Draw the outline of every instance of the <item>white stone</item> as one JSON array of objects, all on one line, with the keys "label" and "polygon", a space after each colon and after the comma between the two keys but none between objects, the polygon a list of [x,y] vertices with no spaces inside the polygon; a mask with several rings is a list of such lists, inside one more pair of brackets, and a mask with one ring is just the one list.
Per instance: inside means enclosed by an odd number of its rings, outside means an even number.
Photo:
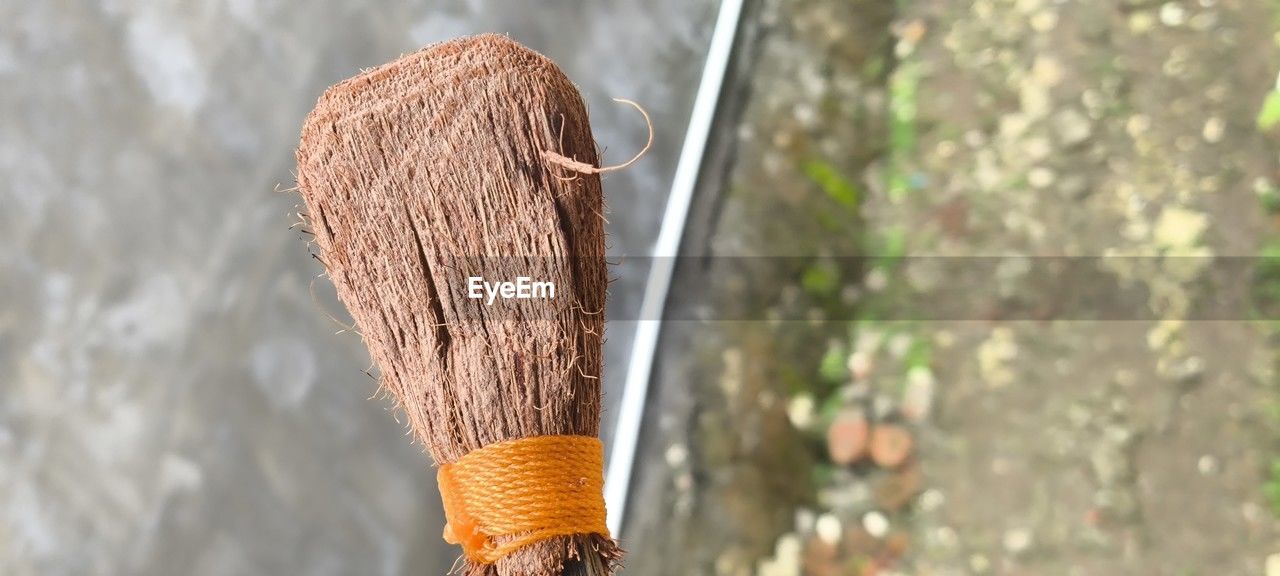
[{"label": "white stone", "polygon": [[1219,469],[1218,461],[1214,456],[1205,454],[1200,457],[1197,462],[1197,468],[1200,473],[1205,476],[1216,474]]},{"label": "white stone", "polygon": [[1056,176],[1053,171],[1043,167],[1037,167],[1032,169],[1028,175],[1028,181],[1032,187],[1040,189],[1046,188],[1052,185],[1056,181]]},{"label": "white stone", "polygon": [[1005,550],[1010,553],[1016,555],[1024,553],[1029,550],[1033,542],[1033,535],[1029,530],[1023,529],[1013,529],[1005,532],[1002,540]]},{"label": "white stone", "polygon": [[1149,12],[1139,11],[1130,15],[1128,22],[1130,31],[1136,34],[1142,34],[1151,30],[1154,25],[1154,18]]},{"label": "white stone", "polygon": [[920,497],[919,502],[920,509],[925,512],[931,512],[939,509],[946,503],[946,499],[945,495],[936,489],[927,489]]},{"label": "white stone", "polygon": [[999,121],[999,133],[1001,137],[1010,140],[1020,138],[1027,130],[1031,124],[1031,119],[1025,115],[1014,113],[1003,115]]},{"label": "white stone", "polygon": [[959,542],[959,537],[953,528],[946,526],[942,526],[934,531],[930,536],[933,541],[938,547],[946,549],[955,548]]},{"label": "white stone", "polygon": [[1195,245],[1208,225],[1208,220],[1205,214],[1176,206],[1170,206],[1163,209],[1154,230],[1154,239],[1159,246],[1171,249],[1186,249]]},{"label": "white stone", "polygon": [[1037,56],[1032,66],[1031,72],[1034,79],[1039,83],[1048,86],[1055,86],[1060,83],[1064,75],[1061,64],[1054,58],[1047,56]]},{"label": "white stone", "polygon": [[969,560],[969,565],[971,570],[976,573],[985,573],[989,571],[991,567],[991,564],[987,557],[981,554],[973,554]]},{"label": "white stone", "polygon": [[872,511],[865,514],[862,518],[862,524],[864,529],[872,536],[876,538],[882,538],[887,535],[890,527],[889,519],[883,514],[877,511]]},{"label": "white stone", "polygon": [[1049,11],[1041,11],[1031,17],[1031,25],[1034,30],[1042,33],[1052,31],[1056,26],[1058,22],[1058,17],[1057,13]]},{"label": "white stone", "polygon": [[1162,24],[1173,27],[1180,26],[1186,22],[1186,10],[1179,2],[1168,2],[1162,6],[1159,13],[1159,17]]},{"label": "white stone", "polygon": [[1046,159],[1052,152],[1052,147],[1048,139],[1043,137],[1034,137],[1026,141],[1024,145],[1024,150],[1027,156],[1032,159],[1037,161]]},{"label": "white stone", "polygon": [[998,388],[1012,383],[1015,377],[1010,364],[1018,355],[1019,349],[1011,329],[1003,326],[994,329],[990,338],[983,342],[979,347],[977,354],[981,375],[990,388]]},{"label": "white stone", "polygon": [[819,539],[828,544],[834,546],[839,543],[842,533],[842,525],[839,520],[833,515],[828,513],[822,515],[816,520],[815,531]]},{"label": "white stone", "polygon": [[1149,117],[1138,114],[1130,117],[1126,122],[1126,131],[1131,138],[1136,138],[1146,133],[1149,129],[1151,125],[1151,121]]},{"label": "white stone", "polygon": [[1225,123],[1220,117],[1212,117],[1204,125],[1202,132],[1202,136],[1207,142],[1212,143],[1220,142],[1224,134],[1225,128]]},{"label": "white stone", "polygon": [[868,273],[865,280],[866,289],[871,292],[879,292],[885,289],[888,284],[888,277],[882,269],[878,268]]},{"label": "white stone", "polygon": [[1280,553],[1272,554],[1266,558],[1265,565],[1265,576],[1280,576]]},{"label": "white stone", "polygon": [[1042,118],[1048,113],[1051,107],[1050,95],[1047,86],[1035,81],[1024,81],[1020,87],[1019,96],[1022,113],[1031,118]]},{"label": "white stone", "polygon": [[867,379],[870,375],[874,366],[871,354],[865,351],[859,350],[851,354],[848,359],[847,365],[855,381],[862,381]]},{"label": "white stone", "polygon": [[1079,144],[1087,140],[1092,135],[1092,126],[1089,120],[1084,114],[1073,108],[1069,108],[1058,113],[1054,119],[1054,124],[1061,143],[1069,146]]},{"label": "white stone", "polygon": [[759,576],[801,576],[802,544],[798,535],[794,533],[788,533],[779,538],[775,546],[775,553],[774,557],[760,562],[758,572]]},{"label": "white stone", "polygon": [[815,407],[813,397],[807,394],[801,394],[791,399],[788,405],[787,412],[789,419],[794,427],[801,430],[806,429],[811,426],[814,420],[814,413]]},{"label": "white stone", "polygon": [[915,366],[908,371],[902,403],[902,411],[912,422],[920,423],[927,419],[932,410],[935,394],[936,380],[932,371],[927,366]]},{"label": "white stone", "polygon": [[686,447],[682,444],[677,443],[669,446],[665,452],[665,458],[668,465],[674,468],[682,465],[687,461],[688,451]]},{"label": "white stone", "polygon": [[816,516],[814,512],[807,508],[798,508],[795,514],[795,526],[796,530],[802,533],[808,533],[814,530],[816,523]]}]

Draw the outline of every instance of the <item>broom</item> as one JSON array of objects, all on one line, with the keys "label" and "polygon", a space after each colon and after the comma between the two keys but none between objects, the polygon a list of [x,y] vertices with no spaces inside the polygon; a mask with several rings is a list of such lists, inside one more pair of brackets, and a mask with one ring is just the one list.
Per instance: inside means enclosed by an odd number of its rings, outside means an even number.
[{"label": "broom", "polygon": [[[481,35],[433,45],[330,87],[305,120],[297,153],[297,180],[320,259],[381,371],[381,385],[398,401],[414,434],[440,466],[439,479],[447,517],[445,539],[463,546],[465,574],[514,576],[611,575],[622,554],[604,524],[602,448],[599,442],[603,314],[607,284],[600,171],[585,106],[575,87],[552,61],[500,35]],[[475,299],[475,278],[510,280],[524,278],[553,285],[554,298]]]}]

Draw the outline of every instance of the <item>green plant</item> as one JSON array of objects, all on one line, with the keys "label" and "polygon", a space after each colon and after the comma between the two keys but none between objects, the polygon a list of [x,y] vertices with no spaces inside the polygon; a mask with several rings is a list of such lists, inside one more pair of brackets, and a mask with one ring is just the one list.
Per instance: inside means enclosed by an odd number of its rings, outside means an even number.
[{"label": "green plant", "polygon": [[1273,239],[1264,245],[1258,256],[1253,277],[1253,302],[1254,312],[1260,319],[1275,318],[1277,309],[1280,309],[1280,239]]},{"label": "green plant", "polygon": [[893,202],[898,202],[905,198],[912,185],[906,174],[906,158],[915,150],[917,137],[916,117],[917,109],[917,94],[920,75],[916,65],[902,63],[895,70],[890,79],[889,88],[890,102],[889,106],[890,120],[887,181],[889,197]]},{"label": "green plant", "polygon": [[1272,90],[1267,96],[1256,119],[1258,128],[1262,130],[1269,130],[1277,125],[1280,121],[1280,91],[1276,90]]},{"label": "green plant", "polygon": [[1274,514],[1280,515],[1280,459],[1274,459],[1271,463],[1268,477],[1263,487],[1263,493]]},{"label": "green plant", "polygon": [[849,373],[846,360],[848,352],[845,346],[841,343],[835,343],[830,345],[820,362],[819,371],[820,378],[830,384],[840,384],[848,379]]},{"label": "green plant", "polygon": [[912,344],[907,353],[904,359],[904,364],[907,369],[918,368],[929,368],[932,363],[932,346],[931,341],[927,338],[917,337],[912,340]]},{"label": "green plant", "polygon": [[815,262],[805,268],[801,276],[801,287],[808,293],[820,297],[833,295],[839,287],[840,280],[837,272],[832,265]]},{"label": "green plant", "polygon": [[905,256],[907,248],[906,244],[907,238],[906,230],[895,226],[887,229],[877,238],[873,241],[867,252],[874,256],[872,267],[886,271],[893,269]]},{"label": "green plant", "polygon": [[803,164],[802,169],[808,178],[815,182],[826,195],[844,207],[851,209],[856,208],[859,200],[859,192],[856,186],[837,169],[829,163],[819,160],[809,160]]},{"label": "green plant", "polygon": [[1273,185],[1269,182],[1264,180],[1256,189],[1257,196],[1267,214],[1272,215],[1280,214],[1280,191]]}]

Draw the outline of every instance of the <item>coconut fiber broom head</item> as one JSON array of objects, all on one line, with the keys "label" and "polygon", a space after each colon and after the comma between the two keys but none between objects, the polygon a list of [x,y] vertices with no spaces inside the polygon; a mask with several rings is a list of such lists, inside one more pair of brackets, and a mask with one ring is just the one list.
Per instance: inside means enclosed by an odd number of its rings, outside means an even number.
[{"label": "coconut fiber broom head", "polygon": [[[598,161],[585,107],[577,90],[552,61],[502,36],[484,35],[437,44],[337,84],[324,93],[305,122],[297,155],[298,181],[319,257],[380,369],[382,386],[397,399],[414,433],[436,460],[447,517],[446,539],[462,545],[469,575],[549,576],[610,573],[621,554],[604,525],[602,450],[599,441],[601,352],[606,285],[601,182],[594,167]],[[534,298],[474,298],[477,280],[488,282],[527,280],[545,284]]]}]

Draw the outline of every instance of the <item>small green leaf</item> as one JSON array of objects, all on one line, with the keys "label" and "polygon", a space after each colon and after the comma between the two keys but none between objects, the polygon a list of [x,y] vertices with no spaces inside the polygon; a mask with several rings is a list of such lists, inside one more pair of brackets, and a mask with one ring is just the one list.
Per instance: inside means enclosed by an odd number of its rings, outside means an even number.
[{"label": "small green leaf", "polygon": [[1273,215],[1280,213],[1280,191],[1268,183],[1258,190],[1257,194],[1260,202],[1266,212]]},{"label": "small green leaf", "polygon": [[801,285],[805,292],[818,296],[825,296],[833,294],[838,287],[839,281],[836,272],[832,267],[814,263],[805,269],[801,278]]},{"label": "small green leaf", "polygon": [[843,345],[834,344],[828,347],[820,362],[819,369],[819,376],[825,381],[832,383],[841,383],[848,379],[849,375],[846,358],[848,353]]},{"label": "small green leaf", "polygon": [[1280,91],[1272,90],[1268,95],[1257,118],[1257,125],[1262,130],[1269,130],[1277,125],[1280,121]]},{"label": "small green leaf", "polygon": [[893,268],[906,256],[906,245],[907,237],[905,229],[896,226],[886,229],[878,240],[874,242],[871,251],[874,256],[873,266],[882,270],[888,270]]},{"label": "small green leaf", "polygon": [[932,346],[930,341],[925,338],[914,338],[912,344],[904,360],[904,365],[908,368],[929,368],[932,363]]},{"label": "small green leaf", "polygon": [[855,208],[858,202],[859,194],[857,188],[843,175],[834,167],[828,163],[822,161],[810,160],[803,165],[803,171],[812,180],[831,198],[840,204],[848,208]]}]

